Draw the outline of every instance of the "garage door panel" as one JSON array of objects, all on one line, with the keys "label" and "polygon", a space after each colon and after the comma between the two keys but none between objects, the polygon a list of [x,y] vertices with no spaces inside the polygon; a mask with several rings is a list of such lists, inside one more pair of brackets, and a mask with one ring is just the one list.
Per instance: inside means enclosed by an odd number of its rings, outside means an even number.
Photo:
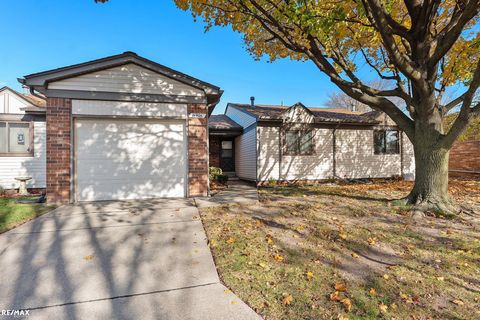
[{"label": "garage door panel", "polygon": [[75,136],[76,146],[77,200],[82,201],[127,199],[139,199],[161,197],[185,197],[186,148],[184,123],[178,122],[156,121],[96,120],[77,120]]}]

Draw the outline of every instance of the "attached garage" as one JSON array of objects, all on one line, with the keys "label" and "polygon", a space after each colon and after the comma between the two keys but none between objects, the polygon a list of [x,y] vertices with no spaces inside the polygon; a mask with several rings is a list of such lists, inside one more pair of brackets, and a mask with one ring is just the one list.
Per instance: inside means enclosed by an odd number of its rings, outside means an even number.
[{"label": "attached garage", "polygon": [[162,197],[183,197],[187,196],[186,183],[187,177],[186,154],[186,142],[185,121],[153,120],[83,119],[77,119],[75,123],[75,149],[74,153],[76,185],[75,190],[75,198],[79,201],[142,199]]},{"label": "attached garage", "polygon": [[47,199],[51,202],[62,203],[80,201],[123,200],[168,197],[192,197],[208,195],[208,116],[220,99],[222,91],[217,87],[141,57],[130,51],[118,55],[26,76],[20,81],[34,92],[38,91],[47,97],[46,115],[47,129]]}]

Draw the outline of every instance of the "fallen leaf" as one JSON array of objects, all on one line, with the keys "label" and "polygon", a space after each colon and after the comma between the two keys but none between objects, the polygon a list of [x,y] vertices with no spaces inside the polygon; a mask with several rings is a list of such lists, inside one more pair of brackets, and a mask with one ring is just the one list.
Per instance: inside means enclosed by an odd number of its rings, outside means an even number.
[{"label": "fallen leaf", "polygon": [[440,281],[444,281],[444,277],[443,276],[441,277],[437,277],[437,280]]},{"label": "fallen leaf", "polygon": [[238,304],[238,301],[233,300],[232,302],[231,300],[231,304],[234,305]]},{"label": "fallen leaf", "polygon": [[289,295],[285,297],[282,302],[285,305],[289,305],[293,302],[293,298],[292,295]]},{"label": "fallen leaf", "polygon": [[357,253],[353,253],[350,255],[354,258],[359,258],[359,255]]},{"label": "fallen leaf", "polygon": [[84,256],[84,259],[88,261],[93,260],[95,256],[93,255],[86,255],[88,256]]},{"label": "fallen leaf", "polygon": [[267,243],[269,244],[273,244],[274,242],[271,235],[267,235],[266,238]]},{"label": "fallen leaf", "polygon": [[281,262],[285,259],[284,258],[282,255],[278,255],[278,254],[274,256],[274,259],[279,262]]},{"label": "fallen leaf", "polygon": [[387,280],[389,279],[389,275],[388,274],[384,274],[383,277],[386,281]]},{"label": "fallen leaf", "polygon": [[342,296],[341,298],[340,293],[339,291],[335,291],[334,293],[330,294],[330,300],[333,301],[338,301],[342,300]]},{"label": "fallen leaf", "polygon": [[371,288],[369,291],[369,294],[372,296],[376,296],[377,294],[377,292],[375,288]]},{"label": "fallen leaf", "polygon": [[352,307],[352,303],[350,299],[346,298],[345,298],[340,301],[348,312],[351,311]]},{"label": "fallen leaf", "polygon": [[227,289],[225,289],[224,292],[226,294],[230,294],[233,292],[231,290]]},{"label": "fallen leaf", "polygon": [[235,241],[236,240],[232,237],[230,237],[226,242],[229,244],[233,244]]},{"label": "fallen leaf", "polygon": [[339,237],[343,240],[346,240],[347,239],[347,235],[344,233],[339,233]]},{"label": "fallen leaf", "polygon": [[388,306],[382,303],[379,305],[379,308],[382,313],[386,313],[388,309]]},{"label": "fallen leaf", "polygon": [[309,271],[307,273],[306,271],[306,276],[308,280],[312,279],[314,276],[313,272]]},{"label": "fallen leaf", "polygon": [[454,299],[456,300],[452,300],[452,304],[453,303],[457,305],[462,306],[464,305],[464,302],[463,301],[459,299]]},{"label": "fallen leaf", "polygon": [[345,292],[347,289],[345,284],[341,282],[337,282],[335,285],[335,290],[341,292]]}]

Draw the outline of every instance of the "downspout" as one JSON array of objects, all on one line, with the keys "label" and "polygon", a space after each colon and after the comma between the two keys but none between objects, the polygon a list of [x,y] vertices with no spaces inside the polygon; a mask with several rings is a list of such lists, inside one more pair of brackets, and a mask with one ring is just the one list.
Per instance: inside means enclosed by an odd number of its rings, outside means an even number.
[{"label": "downspout", "polygon": [[29,91],[31,95],[41,99],[45,99],[45,96],[42,96],[36,93],[34,88],[33,87],[29,87]]}]

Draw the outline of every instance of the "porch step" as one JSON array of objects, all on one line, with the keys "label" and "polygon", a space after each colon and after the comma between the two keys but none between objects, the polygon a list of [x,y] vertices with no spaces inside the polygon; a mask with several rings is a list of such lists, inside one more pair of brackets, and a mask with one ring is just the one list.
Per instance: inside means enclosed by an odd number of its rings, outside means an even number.
[{"label": "porch step", "polygon": [[230,178],[228,179],[237,178],[236,175],[236,173],[234,172],[224,172],[222,173]]}]

